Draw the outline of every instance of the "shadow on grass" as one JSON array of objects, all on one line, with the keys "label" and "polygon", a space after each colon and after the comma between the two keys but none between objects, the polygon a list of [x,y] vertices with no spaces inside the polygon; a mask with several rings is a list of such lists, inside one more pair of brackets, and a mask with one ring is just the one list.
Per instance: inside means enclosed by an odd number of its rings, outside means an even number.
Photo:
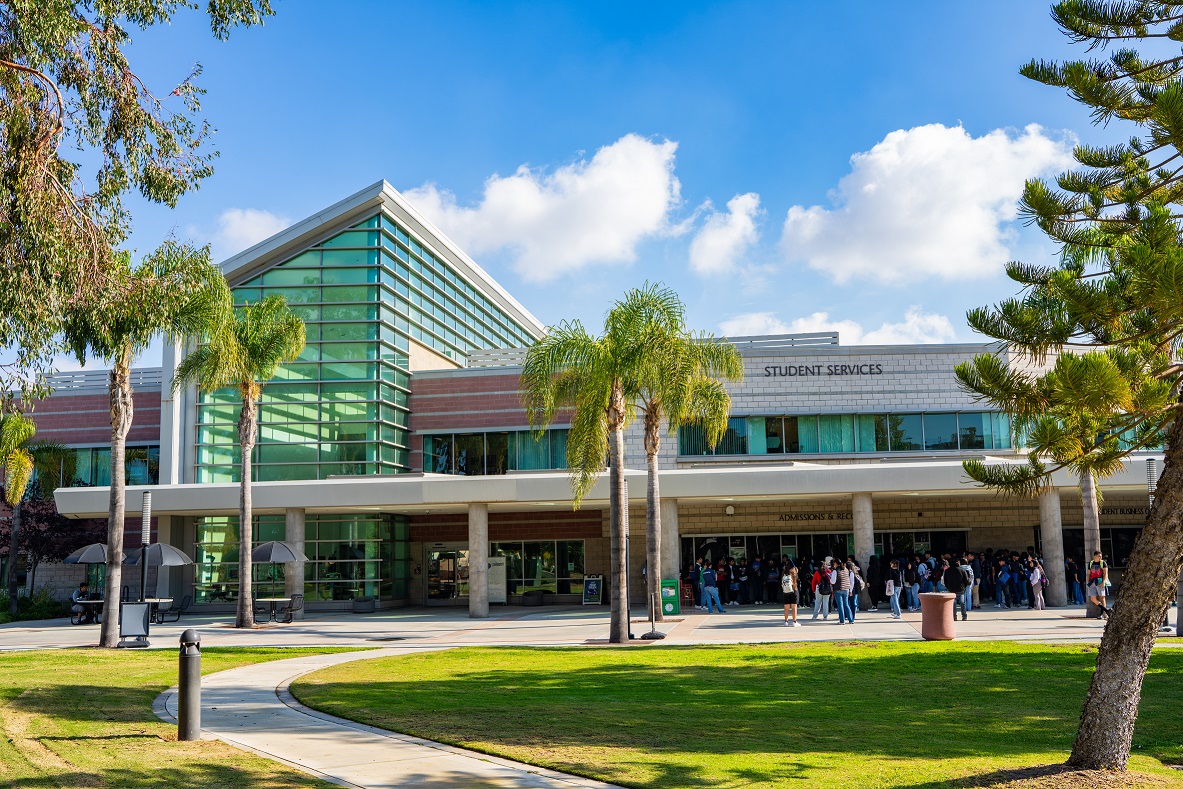
[{"label": "shadow on grass", "polygon": [[[608,761],[636,756],[646,778],[629,782],[638,786],[704,786],[717,783],[716,764],[731,782],[755,784],[806,778],[823,763],[840,764],[843,758],[892,761],[988,758],[995,763],[1023,764],[1069,750],[1095,660],[1093,649],[1007,644],[900,649],[898,645],[816,649],[804,646],[701,649],[659,648],[614,651],[498,649],[463,650],[361,663],[332,673],[362,671],[363,681],[323,682],[314,675],[293,685],[293,692],[303,703],[342,717],[453,744],[473,746],[561,769],[624,778],[631,765]],[[1145,754],[1176,761],[1180,746],[1171,734],[1183,728],[1183,654],[1156,652],[1145,685],[1135,744]],[[915,784],[915,789],[949,785],[936,782]]]},{"label": "shadow on grass", "polygon": [[333,785],[308,776],[286,777],[269,776],[216,763],[199,763],[186,766],[184,769],[146,766],[141,769],[120,768],[90,771],[61,771],[34,777],[17,778],[3,784],[8,789],[59,789],[63,787],[108,786],[123,789],[136,789],[167,786],[171,789],[208,789],[238,789],[245,786],[254,789],[294,789],[312,786],[328,788]]}]

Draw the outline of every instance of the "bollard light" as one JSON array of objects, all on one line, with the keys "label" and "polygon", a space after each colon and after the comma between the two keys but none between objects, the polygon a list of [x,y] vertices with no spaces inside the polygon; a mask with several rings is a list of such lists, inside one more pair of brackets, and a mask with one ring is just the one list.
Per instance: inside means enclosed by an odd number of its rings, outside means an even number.
[{"label": "bollard light", "polygon": [[201,720],[200,712],[201,700],[201,664],[200,637],[196,629],[186,629],[180,637],[178,692],[178,739],[182,741],[200,740]]}]

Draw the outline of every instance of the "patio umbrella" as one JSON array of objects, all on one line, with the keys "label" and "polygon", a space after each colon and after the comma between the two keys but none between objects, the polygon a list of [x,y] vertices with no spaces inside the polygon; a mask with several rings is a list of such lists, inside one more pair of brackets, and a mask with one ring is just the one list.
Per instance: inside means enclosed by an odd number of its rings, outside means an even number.
[{"label": "patio umbrella", "polygon": [[139,565],[141,554],[146,551],[146,564],[151,567],[172,566],[180,566],[189,565],[195,563],[186,554],[170,545],[158,543],[149,544],[146,549],[137,549],[127,554],[124,563],[130,565]]},{"label": "patio umbrella", "polygon": [[85,546],[73,552],[63,560],[64,563],[77,564],[105,564],[107,561],[107,545],[104,543],[94,543]]},{"label": "patio umbrella", "polygon": [[251,558],[253,563],[272,563],[305,562],[310,561],[306,555],[286,542],[276,541],[271,541],[260,544],[252,551]]}]

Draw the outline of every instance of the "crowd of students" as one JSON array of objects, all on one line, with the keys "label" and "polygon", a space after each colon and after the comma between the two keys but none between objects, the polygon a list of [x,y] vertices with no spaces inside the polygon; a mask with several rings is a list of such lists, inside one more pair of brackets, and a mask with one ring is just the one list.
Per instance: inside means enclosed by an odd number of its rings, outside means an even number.
[{"label": "crowd of students", "polygon": [[[891,557],[872,556],[865,570],[854,556],[792,559],[786,555],[736,559],[732,556],[712,563],[699,559],[687,567],[682,580],[692,585],[696,609],[725,613],[726,606],[776,604],[784,607],[784,625],[798,627],[798,607],[812,607],[812,619],[828,620],[832,610],[839,624],[854,623],[864,590],[873,610],[886,603],[893,618],[901,618],[904,607],[910,612],[920,611],[920,593],[937,591],[955,593],[955,609],[965,621],[971,610],[980,609],[983,601],[995,601],[995,608],[1022,607],[1042,611],[1049,582],[1043,561],[1032,546],[1025,551],[987,550],[934,555],[931,551]],[[1064,563],[1068,601],[1083,605],[1086,596],[1108,616],[1109,568],[1098,550],[1086,564],[1071,558]]]}]

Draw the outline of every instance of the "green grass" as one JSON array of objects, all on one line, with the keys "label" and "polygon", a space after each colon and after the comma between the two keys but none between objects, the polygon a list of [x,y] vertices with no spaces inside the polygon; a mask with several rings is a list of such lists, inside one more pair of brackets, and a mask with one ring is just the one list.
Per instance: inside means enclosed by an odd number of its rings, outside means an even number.
[{"label": "green grass", "polygon": [[[1027,766],[1062,762],[1067,756],[1095,658],[1093,647],[996,643],[902,643],[594,649],[471,648],[350,663],[304,676],[291,689],[308,706],[362,722],[632,787],[895,787],[913,789],[946,786],[957,779]],[[1183,650],[1156,650],[1146,679],[1131,769],[1155,774],[1155,785],[1183,786],[1160,762],[1183,762]]]},{"label": "green grass", "polygon": [[[209,787],[278,789],[331,786],[285,766],[215,741],[177,742],[175,725],[163,723],[150,710],[155,696],[177,682],[177,650],[127,651],[87,649],[0,653],[0,783],[2,787],[20,789],[47,787]],[[212,649],[202,650],[203,674],[258,662],[340,650],[320,649]]]}]

